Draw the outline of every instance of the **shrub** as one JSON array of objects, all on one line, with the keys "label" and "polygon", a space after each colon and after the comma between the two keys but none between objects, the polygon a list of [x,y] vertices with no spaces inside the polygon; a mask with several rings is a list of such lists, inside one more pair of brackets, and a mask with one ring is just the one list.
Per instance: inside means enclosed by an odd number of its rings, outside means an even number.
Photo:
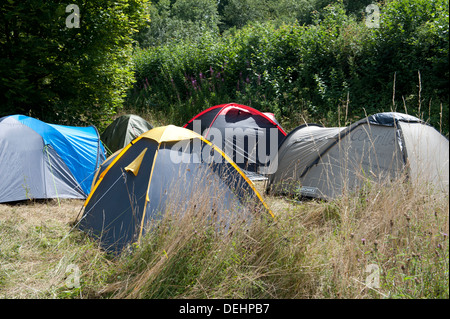
[{"label": "shrub", "polygon": [[80,16],[79,27],[68,28],[65,20],[71,17],[65,11],[66,6],[57,1],[45,1],[28,0],[2,2],[0,18],[0,116],[15,113],[30,115],[45,121],[67,124],[97,124],[114,114],[116,109],[122,105],[125,93],[134,80],[131,61],[132,43],[131,36],[145,19],[146,0],[121,0],[113,3],[103,0],[78,2]]},{"label": "shrub", "polygon": [[448,25],[444,25],[448,15],[448,4],[444,1],[399,0],[380,5],[381,15],[380,28],[367,28],[364,19],[358,20],[355,15],[347,13],[342,3],[332,4],[313,14],[311,25],[301,25],[294,23],[278,26],[270,21],[262,23],[251,23],[240,29],[230,30],[222,35],[212,32],[205,32],[203,37],[194,42],[186,40],[136,51],[134,58],[137,82],[133,90],[129,92],[126,105],[170,114],[166,119],[181,126],[194,115],[209,106],[233,101],[249,105],[261,110],[274,112],[287,129],[297,126],[306,119],[328,125],[338,125],[341,120],[340,114],[347,114],[346,123],[376,112],[394,110],[413,114],[426,120],[448,134]]}]

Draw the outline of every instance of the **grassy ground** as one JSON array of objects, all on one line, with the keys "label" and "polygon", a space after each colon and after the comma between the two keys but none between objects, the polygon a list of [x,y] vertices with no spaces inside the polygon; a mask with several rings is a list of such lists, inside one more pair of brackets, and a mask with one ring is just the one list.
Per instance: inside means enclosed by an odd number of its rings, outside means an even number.
[{"label": "grassy ground", "polygon": [[[77,200],[62,200],[60,204],[55,200],[48,201],[37,201],[12,204],[0,204],[0,298],[63,298],[67,296],[85,297],[91,290],[95,290],[102,285],[108,266],[108,262],[104,255],[88,238],[78,231],[73,229],[73,223],[82,207],[83,201]],[[70,277],[73,273],[73,265],[77,266],[82,269],[84,282],[88,284],[81,289],[77,289],[70,282]],[[93,275],[92,282],[88,283],[91,276]],[[69,290],[67,286],[72,286]]]},{"label": "grassy ground", "polygon": [[96,243],[75,228],[74,223],[83,204],[80,200],[39,201],[10,205],[0,204],[0,298],[449,298],[448,196],[431,192],[424,188],[412,187],[403,181],[383,186],[369,185],[358,195],[345,196],[330,202],[305,201],[301,202],[279,197],[264,197],[276,216],[275,221],[256,220],[249,229],[237,227],[228,236],[219,236],[206,225],[191,218],[163,220],[157,231],[147,236],[134,252],[114,259],[99,249]]}]

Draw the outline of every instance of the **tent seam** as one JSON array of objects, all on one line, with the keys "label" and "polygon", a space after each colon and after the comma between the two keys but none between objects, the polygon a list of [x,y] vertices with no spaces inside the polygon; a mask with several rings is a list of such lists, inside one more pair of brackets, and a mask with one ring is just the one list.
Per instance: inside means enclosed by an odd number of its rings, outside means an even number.
[{"label": "tent seam", "polygon": [[144,207],[144,208],[140,225],[138,239],[137,237],[137,242],[139,243],[141,239],[143,230],[144,222],[147,210],[147,203],[149,202],[148,193],[150,189],[150,186],[152,181],[153,173],[157,157],[158,156],[161,143],[158,143],[158,146],[155,152],[154,156],[148,184],[145,196]]}]

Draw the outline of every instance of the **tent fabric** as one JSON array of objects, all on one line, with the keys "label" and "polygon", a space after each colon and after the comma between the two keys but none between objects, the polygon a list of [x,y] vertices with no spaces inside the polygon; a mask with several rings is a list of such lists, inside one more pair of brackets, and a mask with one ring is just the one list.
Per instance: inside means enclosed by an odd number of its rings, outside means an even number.
[{"label": "tent fabric", "polygon": [[0,174],[2,178],[0,182],[0,202],[9,202],[29,199],[58,198],[86,198],[90,191],[91,186],[95,171],[105,158],[105,152],[100,140],[99,135],[95,127],[75,127],[51,124],[23,115],[13,115],[0,118]]},{"label": "tent fabric", "polygon": [[105,130],[101,135],[101,139],[107,148],[112,153],[124,147],[133,140],[143,133],[153,128],[151,124],[144,119],[136,115],[132,114],[127,114],[119,117],[114,120]]},{"label": "tent fabric", "polygon": [[285,139],[279,149],[278,158],[278,170],[269,177],[268,191],[278,194],[286,194],[327,199],[335,198],[344,192],[357,190],[367,178],[381,182],[395,179],[407,172],[409,178],[417,183],[429,183],[440,190],[448,192],[448,171],[449,149],[448,140],[432,127],[415,117],[405,114],[393,112],[386,112],[372,115],[347,127],[324,128],[317,125],[303,125],[293,130]]},{"label": "tent fabric", "polygon": [[203,111],[192,118],[184,127],[194,131],[202,135],[223,150],[242,169],[249,173],[248,175],[256,178],[262,174],[266,174],[271,161],[275,158],[279,145],[286,135],[286,133],[275,119],[273,113],[263,113],[251,107],[234,103],[213,106]]},{"label": "tent fabric", "polygon": [[253,185],[235,163],[220,150],[200,135],[187,129],[171,125],[163,127],[158,127],[144,133],[134,140],[123,149],[108,158],[100,169],[95,179],[93,188],[84,205],[84,211],[79,223],[80,229],[99,239],[101,246],[108,251],[119,253],[129,244],[140,241],[154,221],[161,219],[167,212],[183,214],[187,210],[202,206],[207,210],[221,212],[221,217],[228,222],[237,216],[245,217],[248,221],[256,211],[268,211],[267,207]]},{"label": "tent fabric", "polygon": [[439,189],[448,192],[449,182],[449,144],[446,138],[431,126],[418,123],[399,122],[400,127],[403,135],[404,146],[408,160],[409,168],[409,177],[415,183],[419,183],[422,181],[428,181],[434,184]]}]

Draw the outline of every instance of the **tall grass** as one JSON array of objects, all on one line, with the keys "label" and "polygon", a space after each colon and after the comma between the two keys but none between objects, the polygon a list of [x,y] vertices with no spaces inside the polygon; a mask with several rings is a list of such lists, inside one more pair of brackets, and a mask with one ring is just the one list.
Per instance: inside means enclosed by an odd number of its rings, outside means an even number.
[{"label": "tall grass", "polygon": [[[254,218],[252,223],[237,222],[228,232],[219,232],[209,217],[211,207],[196,200],[183,214],[166,214],[154,230],[148,233],[134,250],[113,258],[100,250],[98,244],[72,225],[83,202],[63,200],[60,207],[56,202],[49,201],[0,206],[0,298],[316,298],[374,299],[381,298],[449,298],[449,195],[433,191],[428,185],[411,185],[406,178],[383,184],[367,183],[356,193],[348,194],[331,201],[295,201],[280,197],[265,196],[265,200],[275,215],[275,219]],[[70,264],[80,269],[80,287],[68,285]],[[258,188],[264,189],[264,185],[257,184]]]},{"label": "tall grass", "polygon": [[[98,248],[98,244],[74,229],[72,223],[80,210],[83,201],[77,200],[61,200],[60,206],[56,200],[46,200],[15,203],[11,204],[0,204],[0,298],[9,299],[86,298],[95,296],[98,290],[105,284],[109,274],[111,264],[109,258]],[[81,274],[79,287],[71,278],[75,276],[74,269],[80,270]]]},{"label": "tall grass", "polygon": [[201,219],[186,218],[180,219],[164,219],[156,232],[151,233],[133,255],[122,258],[120,268],[111,279],[111,283],[105,291],[105,297],[120,298],[449,298],[448,275],[448,195],[433,193],[426,188],[412,187],[404,179],[381,187],[374,184],[367,184],[363,191],[355,195],[347,195],[331,202],[310,201],[287,204],[284,199],[269,198],[270,206],[275,207],[276,219],[271,222],[258,218],[248,228],[236,227],[233,232],[225,236],[219,235]]}]

